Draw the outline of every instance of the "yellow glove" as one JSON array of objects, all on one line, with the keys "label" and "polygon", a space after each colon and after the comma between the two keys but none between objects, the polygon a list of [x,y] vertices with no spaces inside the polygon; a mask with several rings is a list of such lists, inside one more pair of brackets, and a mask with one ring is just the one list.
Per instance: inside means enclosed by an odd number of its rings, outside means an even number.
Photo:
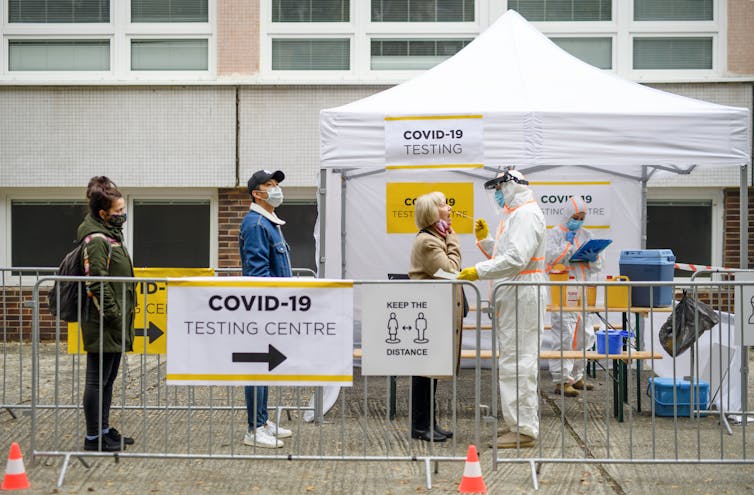
[{"label": "yellow glove", "polygon": [[476,220],[474,227],[474,233],[477,239],[478,240],[482,240],[487,238],[489,234],[489,230],[487,222],[482,218]]},{"label": "yellow glove", "polygon": [[[465,268],[458,274],[457,279],[461,280],[465,280],[474,281],[479,279],[478,273],[474,265],[470,267]],[[486,228],[486,223],[485,226]]]}]

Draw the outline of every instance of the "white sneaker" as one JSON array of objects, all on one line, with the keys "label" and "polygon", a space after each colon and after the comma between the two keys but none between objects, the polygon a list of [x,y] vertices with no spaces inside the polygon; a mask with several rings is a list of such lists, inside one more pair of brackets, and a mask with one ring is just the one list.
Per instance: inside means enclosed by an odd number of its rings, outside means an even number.
[{"label": "white sneaker", "polygon": [[277,438],[287,438],[292,436],[292,431],[281,426],[273,422],[268,420],[262,428],[270,435]]},{"label": "white sneaker", "polygon": [[279,448],[283,447],[284,443],[268,433],[268,432],[264,427],[258,428],[254,431],[248,431],[245,435],[243,443],[250,446],[254,446],[264,448]]}]

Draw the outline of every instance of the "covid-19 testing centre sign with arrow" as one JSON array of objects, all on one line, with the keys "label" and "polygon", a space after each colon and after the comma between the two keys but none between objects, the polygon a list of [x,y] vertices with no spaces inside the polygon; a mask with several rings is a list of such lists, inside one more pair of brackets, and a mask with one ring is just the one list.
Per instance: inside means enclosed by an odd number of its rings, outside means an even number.
[{"label": "covid-19 testing centre sign with arrow", "polygon": [[170,279],[168,285],[168,301],[167,384],[172,385],[331,385],[351,386],[353,371],[353,281],[287,278],[224,277]]}]

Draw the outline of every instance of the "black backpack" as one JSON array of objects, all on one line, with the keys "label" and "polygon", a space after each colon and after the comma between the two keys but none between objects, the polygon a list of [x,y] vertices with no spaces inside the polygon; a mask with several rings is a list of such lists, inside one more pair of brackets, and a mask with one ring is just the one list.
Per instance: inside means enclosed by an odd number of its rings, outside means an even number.
[{"label": "black backpack", "polygon": [[[83,299],[87,292],[80,282],[72,281],[56,281],[48,294],[48,305],[50,313],[57,318],[59,313],[60,320],[70,322],[78,322],[79,312],[79,299]],[[112,242],[106,235],[98,233],[94,233],[85,237],[76,247],[66,254],[59,266],[57,276],[85,276],[82,259],[84,247],[93,237],[102,237],[108,240],[108,246],[107,267],[109,267],[112,250]],[[58,309],[58,291],[60,306]]]}]

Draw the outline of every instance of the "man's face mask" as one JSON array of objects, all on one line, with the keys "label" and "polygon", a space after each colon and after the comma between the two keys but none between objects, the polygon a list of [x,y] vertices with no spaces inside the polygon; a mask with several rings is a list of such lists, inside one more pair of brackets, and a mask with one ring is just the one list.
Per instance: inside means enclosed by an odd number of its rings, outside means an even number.
[{"label": "man's face mask", "polygon": [[577,220],[573,218],[570,218],[567,223],[567,228],[572,231],[575,231],[582,227],[582,226],[584,222],[583,220]]},{"label": "man's face mask", "polygon": [[275,186],[267,189],[265,192],[267,192],[268,196],[265,201],[269,204],[274,208],[279,207],[283,202],[284,196],[282,190],[279,186]]}]

